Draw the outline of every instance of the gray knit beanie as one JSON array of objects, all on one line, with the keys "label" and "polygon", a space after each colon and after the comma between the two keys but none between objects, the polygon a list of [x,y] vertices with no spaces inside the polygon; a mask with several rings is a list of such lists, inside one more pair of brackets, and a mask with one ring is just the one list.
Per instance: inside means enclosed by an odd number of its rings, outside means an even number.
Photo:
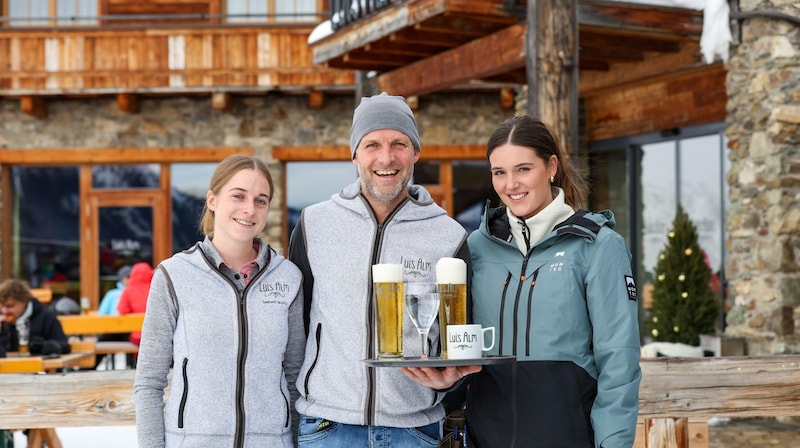
[{"label": "gray knit beanie", "polygon": [[384,92],[379,95],[368,97],[363,97],[359,105],[354,112],[350,138],[351,155],[354,159],[356,150],[363,137],[373,131],[384,129],[392,129],[408,135],[415,149],[420,150],[420,139],[413,113],[402,96],[391,96]]}]

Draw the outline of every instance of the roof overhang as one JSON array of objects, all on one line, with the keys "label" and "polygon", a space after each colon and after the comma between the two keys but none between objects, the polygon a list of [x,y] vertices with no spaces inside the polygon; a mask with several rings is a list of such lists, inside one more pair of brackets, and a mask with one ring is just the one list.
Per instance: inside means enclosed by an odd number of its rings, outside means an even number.
[{"label": "roof overhang", "polygon": [[[313,34],[309,41],[315,63],[331,67],[374,72],[379,90],[407,96],[423,94],[467,84],[478,87],[484,84],[524,84],[526,61],[526,2],[517,0],[411,0],[406,2],[384,3],[385,7],[351,20],[340,29],[321,36]],[[703,65],[699,45],[703,18],[702,11],[652,5],[593,0],[578,2],[580,91],[581,96],[621,83],[634,82],[641,77],[661,76],[665,73],[691,69]]]}]

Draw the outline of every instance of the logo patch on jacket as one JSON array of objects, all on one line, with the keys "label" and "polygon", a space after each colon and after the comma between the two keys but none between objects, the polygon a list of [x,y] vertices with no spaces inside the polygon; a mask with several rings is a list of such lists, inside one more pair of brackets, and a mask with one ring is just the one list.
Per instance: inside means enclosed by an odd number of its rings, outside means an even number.
[{"label": "logo patch on jacket", "polygon": [[624,275],[629,300],[633,301],[637,301],[637,291],[634,279],[631,275]]}]

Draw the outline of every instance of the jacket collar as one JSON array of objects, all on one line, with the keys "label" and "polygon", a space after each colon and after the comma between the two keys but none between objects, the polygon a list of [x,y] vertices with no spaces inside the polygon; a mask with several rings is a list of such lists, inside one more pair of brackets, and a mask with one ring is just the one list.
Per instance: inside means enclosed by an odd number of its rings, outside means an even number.
[{"label": "jacket collar", "polygon": [[[613,213],[609,209],[593,213],[585,209],[579,209],[574,214],[564,221],[556,225],[554,229],[539,242],[541,244],[556,236],[567,235],[573,235],[584,238],[588,241],[594,241],[603,225],[612,229],[616,226]],[[481,228],[491,236],[507,242],[511,241],[510,227],[504,205],[491,209],[488,200],[482,219]]]}]

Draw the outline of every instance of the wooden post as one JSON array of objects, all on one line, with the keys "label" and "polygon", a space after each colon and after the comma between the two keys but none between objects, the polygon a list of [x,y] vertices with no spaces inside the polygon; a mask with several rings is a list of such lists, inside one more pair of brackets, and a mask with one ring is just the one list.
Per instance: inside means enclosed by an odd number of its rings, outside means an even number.
[{"label": "wooden post", "polygon": [[570,153],[577,152],[578,94],[578,35],[577,0],[529,0],[527,4],[527,19],[526,58],[528,93],[527,113],[539,118],[553,130],[563,149]]},{"label": "wooden post", "polygon": [[23,113],[30,115],[39,119],[43,119],[47,118],[47,112],[46,103],[44,97],[40,96],[25,95],[20,98],[21,109]]},{"label": "wooden post", "polygon": [[324,105],[324,92],[320,90],[311,90],[309,93],[309,106],[311,109],[318,110],[322,109]]},{"label": "wooden post", "polygon": [[226,92],[212,92],[212,108],[216,110],[220,110],[225,111],[230,110],[231,106],[231,97],[230,93]]},{"label": "wooden post", "polygon": [[140,108],[138,95],[129,93],[117,93],[117,103],[119,108],[124,111],[128,113],[135,114],[139,112]]},{"label": "wooden post", "polygon": [[688,418],[653,418],[644,420],[645,448],[689,448]]}]

